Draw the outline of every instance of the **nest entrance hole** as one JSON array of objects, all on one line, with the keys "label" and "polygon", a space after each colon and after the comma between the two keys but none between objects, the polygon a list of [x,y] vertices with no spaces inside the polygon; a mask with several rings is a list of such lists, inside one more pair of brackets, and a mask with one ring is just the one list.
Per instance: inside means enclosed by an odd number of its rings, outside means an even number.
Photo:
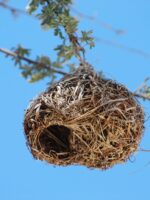
[{"label": "nest entrance hole", "polygon": [[60,158],[61,158],[65,157],[63,155],[63,152],[65,156],[66,154],[65,153],[70,151],[69,138],[71,131],[70,129],[64,126],[60,125],[50,125],[50,126],[44,129],[40,135],[39,138],[40,145],[46,154],[57,153],[61,155]]}]

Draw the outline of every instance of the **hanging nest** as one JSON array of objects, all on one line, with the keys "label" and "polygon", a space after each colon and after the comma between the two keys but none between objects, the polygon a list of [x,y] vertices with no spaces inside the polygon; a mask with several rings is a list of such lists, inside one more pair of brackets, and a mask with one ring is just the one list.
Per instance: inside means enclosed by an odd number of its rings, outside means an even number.
[{"label": "hanging nest", "polygon": [[43,160],[55,165],[63,165],[63,166],[75,164],[82,165],[92,168],[96,168],[107,169],[115,164],[124,162],[136,151],[143,132],[144,116],[143,110],[138,103],[131,92],[129,91],[123,86],[111,80],[107,80],[97,75],[91,67],[86,64],[84,66],[80,66],[76,72],[70,75],[65,76],[62,80],[48,88],[47,91],[41,94],[34,100],[32,102],[25,114],[24,127],[28,145],[34,157],[37,159]]}]

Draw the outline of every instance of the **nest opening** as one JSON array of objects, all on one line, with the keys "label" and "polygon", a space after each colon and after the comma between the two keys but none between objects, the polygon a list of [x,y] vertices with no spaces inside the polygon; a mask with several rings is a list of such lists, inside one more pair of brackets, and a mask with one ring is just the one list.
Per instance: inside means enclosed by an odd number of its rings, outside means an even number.
[{"label": "nest opening", "polygon": [[69,145],[69,138],[71,131],[70,129],[64,126],[56,125],[50,125],[42,131],[39,137],[39,141],[40,145],[43,150],[45,154],[54,153],[61,153],[68,152],[70,148]]},{"label": "nest opening", "polygon": [[144,113],[142,108],[132,93],[125,87],[111,80],[100,77],[94,72],[92,68],[84,66],[84,70],[80,68],[72,74],[66,76],[57,83],[48,88],[45,92],[39,95],[31,104],[25,114],[24,127],[27,138],[27,143],[30,148],[33,155],[36,159],[44,160],[51,164],[64,166],[74,164],[84,165],[88,167],[106,169],[116,164],[125,162],[137,149],[143,134],[144,126]]}]

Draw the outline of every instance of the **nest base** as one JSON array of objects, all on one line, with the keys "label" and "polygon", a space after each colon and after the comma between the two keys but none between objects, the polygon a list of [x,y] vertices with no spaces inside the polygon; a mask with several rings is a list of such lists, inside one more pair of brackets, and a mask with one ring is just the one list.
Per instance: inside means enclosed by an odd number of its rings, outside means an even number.
[{"label": "nest base", "polygon": [[57,83],[49,88],[31,103],[25,114],[24,126],[28,144],[34,157],[41,160],[44,160],[51,164],[64,166],[74,164],[84,165],[88,167],[106,169],[113,166],[115,164],[124,162],[136,151],[142,136],[144,125],[144,115],[143,110],[131,92],[130,92],[123,86],[111,80],[103,79],[96,74],[91,67],[87,67],[80,68],[73,74],[65,77]]}]

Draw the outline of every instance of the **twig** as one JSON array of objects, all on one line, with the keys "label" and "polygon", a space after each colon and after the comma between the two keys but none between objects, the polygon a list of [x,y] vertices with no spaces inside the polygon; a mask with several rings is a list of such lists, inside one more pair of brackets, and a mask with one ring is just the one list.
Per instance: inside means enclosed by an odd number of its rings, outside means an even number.
[{"label": "twig", "polygon": [[142,149],[139,149],[139,151],[146,152],[150,152],[150,150],[144,149],[140,148]]},{"label": "twig", "polygon": [[26,57],[21,56],[16,53],[6,49],[2,48],[0,48],[0,52],[1,52],[8,56],[19,58],[21,60],[23,60],[31,64],[36,64],[34,65],[40,66],[46,68],[51,71],[51,72],[56,73],[63,75],[67,75],[67,73],[60,70],[57,70],[53,68],[50,66],[46,65],[43,63],[32,60]]},{"label": "twig", "polygon": [[[116,48],[121,48],[119,49],[125,50],[132,53],[142,56],[146,58],[150,58],[150,53],[148,53],[142,50],[126,46],[123,44],[118,43],[113,41],[104,39],[99,37],[94,37],[96,42],[103,43],[105,45],[112,46]],[[7,4],[2,1],[1,3],[0,1],[0,6],[11,11],[14,14],[18,13],[23,14],[28,16],[32,16],[34,15],[29,15],[28,13],[23,10],[16,8],[13,7]],[[110,29],[111,26],[111,30],[115,31],[113,32],[118,32],[118,35],[120,30],[118,29],[116,29],[112,28],[112,26],[108,24],[104,23],[102,24],[109,29]],[[94,20],[93,17],[89,16],[84,16],[87,17],[92,20]],[[83,13],[78,12],[81,14]]]},{"label": "twig", "polygon": [[136,93],[133,95],[144,100],[150,100],[150,96],[144,95],[146,94],[140,94]]},{"label": "twig", "polygon": [[147,81],[149,81],[150,79],[150,77],[147,77],[144,81],[137,89],[133,94],[135,96],[139,98],[142,98],[144,100],[150,100],[150,97],[149,92],[147,95],[145,88],[149,87],[146,85]]},{"label": "twig", "polygon": [[[92,16],[86,15],[82,13],[75,9],[76,8],[71,7],[71,9],[74,13],[79,14],[77,15],[81,18],[86,18],[92,21],[94,21],[104,28],[112,31],[119,35],[124,34],[125,32],[125,31],[121,29],[117,29],[113,28],[113,26],[100,20],[99,20]],[[29,15],[28,13],[21,9],[19,9],[9,5],[3,1],[1,1],[0,4],[0,6],[10,11],[13,15],[20,14]],[[46,2],[49,3],[49,1]]]},{"label": "twig", "polygon": [[123,44],[118,43],[110,40],[102,39],[104,38],[94,37],[95,39],[95,41],[102,43],[106,45],[112,46],[118,48],[122,49],[135,54],[142,56],[146,58],[150,58],[150,53],[148,53],[142,50],[126,46]]},{"label": "twig", "polygon": [[[71,34],[69,34],[69,39],[72,44],[74,48],[75,54],[77,58],[80,62],[80,63],[84,64],[82,63],[85,63],[85,49],[82,47],[81,46],[79,42],[77,37],[75,35]],[[82,57],[80,53],[82,52]]]},{"label": "twig", "polygon": [[3,1],[1,1],[0,4],[0,6],[8,10],[14,15],[20,14],[29,15],[28,13],[23,10],[19,9],[9,5]]},{"label": "twig", "polygon": [[72,7],[71,6],[71,10],[75,13],[81,18],[83,18],[87,19],[91,21],[93,21],[104,28],[113,32],[118,35],[122,35],[125,34],[126,31],[121,29],[117,29],[112,26],[112,25],[105,22],[96,18],[96,17],[81,13],[81,12],[76,9]]}]

